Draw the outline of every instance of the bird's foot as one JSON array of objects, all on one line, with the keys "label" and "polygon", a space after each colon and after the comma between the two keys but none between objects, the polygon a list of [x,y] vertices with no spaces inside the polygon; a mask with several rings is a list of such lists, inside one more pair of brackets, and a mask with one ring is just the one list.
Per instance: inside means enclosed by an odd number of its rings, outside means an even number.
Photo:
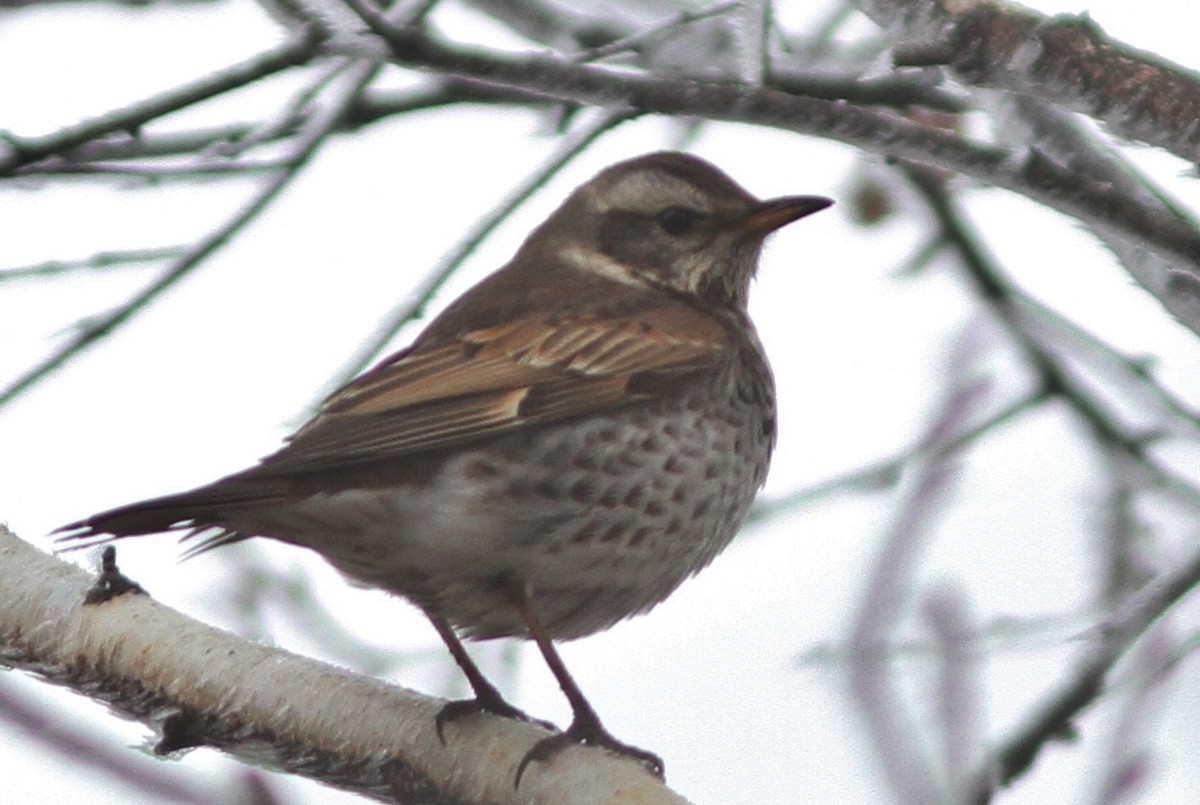
[{"label": "bird's foot", "polygon": [[474,714],[485,712],[537,725],[551,731],[557,732],[558,728],[550,722],[534,718],[508,703],[494,691],[489,694],[479,695],[472,699],[451,701],[444,705],[435,717],[435,725],[438,736],[444,746],[446,742],[444,730],[445,725]]},{"label": "bird's foot", "polygon": [[566,731],[540,740],[527,752],[518,767],[513,787],[518,789],[523,775],[531,763],[548,761],[565,749],[575,744],[599,746],[639,762],[652,774],[661,780],[664,776],[664,765],[662,759],[654,753],[618,741],[597,720],[577,717]]}]

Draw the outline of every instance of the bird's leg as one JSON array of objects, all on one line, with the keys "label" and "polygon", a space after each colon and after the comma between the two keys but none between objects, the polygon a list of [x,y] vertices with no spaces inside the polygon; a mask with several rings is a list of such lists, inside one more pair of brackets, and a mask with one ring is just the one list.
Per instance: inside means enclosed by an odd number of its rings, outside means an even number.
[{"label": "bird's leg", "polygon": [[445,745],[444,725],[462,717],[483,711],[536,724],[550,730],[557,730],[553,724],[533,718],[508,703],[493,684],[489,682],[471,658],[452,627],[440,616],[426,609],[426,615],[442,639],[465,676],[475,695],[473,699],[448,702],[439,712],[434,721],[439,739]]},{"label": "bird's leg", "polygon": [[567,670],[550,637],[531,607],[527,585],[517,579],[510,579],[505,588],[510,601],[514,606],[571,706],[573,714],[573,721],[566,731],[541,740],[532,747],[522,760],[516,775],[515,785],[519,786],[522,775],[530,763],[548,760],[573,743],[601,746],[639,761],[652,773],[661,779],[663,775],[663,762],[657,755],[619,741],[604,728],[598,716]]}]

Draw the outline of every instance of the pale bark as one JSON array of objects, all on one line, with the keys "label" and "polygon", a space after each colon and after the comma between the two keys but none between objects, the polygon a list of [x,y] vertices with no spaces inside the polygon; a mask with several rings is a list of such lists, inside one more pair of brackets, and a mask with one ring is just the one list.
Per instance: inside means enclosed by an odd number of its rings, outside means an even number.
[{"label": "pale bark", "polygon": [[83,604],[93,580],[81,569],[41,552],[0,526],[0,665],[18,668],[107,704],[118,714],[144,722],[159,732],[158,752],[169,753],[197,746],[214,746],[256,766],[288,771],[388,802],[422,803],[673,804],[685,802],[634,762],[591,747],[570,748],[548,762],[529,767],[518,790],[513,786],[517,767],[530,747],[548,733],[537,726],[489,715],[466,718],[447,726],[444,746],[437,736],[434,719],[444,701],[251,641],[204,624],[160,604],[148,595],[128,593],[99,604]]}]

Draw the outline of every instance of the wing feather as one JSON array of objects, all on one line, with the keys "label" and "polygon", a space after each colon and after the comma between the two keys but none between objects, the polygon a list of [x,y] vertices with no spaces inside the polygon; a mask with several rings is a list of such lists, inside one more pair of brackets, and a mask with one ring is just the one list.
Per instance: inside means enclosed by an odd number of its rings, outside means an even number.
[{"label": "wing feather", "polygon": [[376,367],[330,398],[318,416],[298,432],[287,445],[252,471],[258,474],[288,474],[396,458],[511,432],[529,425],[580,416],[668,393],[674,384],[646,382],[661,374],[666,379],[711,367],[735,349],[727,329],[717,320],[689,308],[671,307],[622,318],[562,322],[546,317],[525,319],[471,331],[438,343],[421,343]]}]

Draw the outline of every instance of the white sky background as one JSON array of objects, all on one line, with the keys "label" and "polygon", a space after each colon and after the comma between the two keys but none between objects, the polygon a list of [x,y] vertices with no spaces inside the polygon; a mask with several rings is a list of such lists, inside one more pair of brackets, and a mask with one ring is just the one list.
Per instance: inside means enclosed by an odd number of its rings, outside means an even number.
[{"label": "white sky background", "polygon": [[[204,483],[273,451],[329,376],[418,277],[557,146],[537,112],[465,109],[404,116],[330,146],[274,209],[208,265],[122,331],[0,414],[0,519],[35,542],[57,525],[107,507]],[[832,664],[795,667],[800,651],[843,638],[876,542],[895,501],[892,496],[842,496],[749,531],[711,567],[651,614],[563,648],[565,660],[614,735],[663,755],[671,787],[702,803],[877,802],[883,791]],[[936,265],[914,281],[896,277],[925,229],[902,214],[873,231],[853,227],[844,205],[783,230],[768,247],[751,309],[775,367],[784,417],[768,498],[903,449],[924,424],[942,386],[948,344],[977,308],[951,273]],[[1088,538],[1099,499],[1095,455],[1081,449],[1062,410],[1049,407],[976,449],[958,485],[955,504],[940,521],[921,576],[966,589],[981,621],[1000,616],[1054,619],[1046,635],[1003,644],[987,662],[987,734],[997,737],[1060,677],[1093,592]],[[166,88],[269,46],[280,34],[254,4],[229,3],[218,30],[208,6],[165,5],[140,10],[74,3],[6,12],[0,20],[0,126],[24,135],[41,133]],[[998,192],[977,190],[971,208],[991,252],[1027,289],[1132,352],[1164,356],[1161,376],[1190,400],[1200,400],[1200,345],[1132,284],[1099,245],[1057,215]],[[117,181],[0,191],[0,267],[85,256],[99,250],[187,241],[229,214],[234,183],[167,186],[157,193],[125,192]],[[348,587],[320,562],[283,546],[242,546],[229,552],[266,553],[286,572],[311,579],[339,624],[372,644],[428,657],[385,672],[396,683],[451,696],[439,641],[420,616],[398,599]],[[857,156],[834,143],[729,125],[711,125],[691,147],[761,197],[800,193],[841,196]],[[62,328],[124,299],[157,267],[0,286],[0,379],[13,377],[50,349]],[[164,602],[211,623],[239,629],[227,582],[235,555],[177,563],[175,542],[162,537],[121,544],[120,566]],[[490,240],[439,302],[444,303],[508,257],[522,238],[570,189],[613,161],[675,144],[680,129],[657,118],[627,124],[588,152]],[[8,802],[136,803],[136,796],[109,777],[91,776],[0,724],[0,773]],[[1194,68],[1198,13],[1175,0],[1069,4],[1034,3],[1047,12],[1089,10],[1109,35]],[[1169,702],[1194,705],[1162,717],[1145,802],[1174,803],[1197,799],[1200,771],[1193,758],[1200,687],[1192,657],[1172,680]],[[1083,743],[1049,749],[1030,776],[998,801],[1006,803],[1089,802],[1112,713],[1104,708],[1088,716]],[[114,745],[141,745],[149,731],[105,716],[102,708],[12,672],[0,684],[67,703],[61,717],[109,735]],[[518,706],[565,725],[568,709],[531,647],[524,647],[519,679],[503,682]],[[287,595],[267,594],[267,638],[293,650],[354,666],[285,618]],[[1146,164],[1195,210],[1199,197],[1182,161],[1142,149]],[[358,798],[275,777],[299,801],[350,802]],[[201,749],[173,765],[228,774],[239,765]],[[996,356],[998,394],[1021,388],[1009,362]],[[494,662],[503,650],[493,643],[477,653]],[[928,691],[918,674],[913,701]],[[240,93],[248,118],[254,93]]]}]

